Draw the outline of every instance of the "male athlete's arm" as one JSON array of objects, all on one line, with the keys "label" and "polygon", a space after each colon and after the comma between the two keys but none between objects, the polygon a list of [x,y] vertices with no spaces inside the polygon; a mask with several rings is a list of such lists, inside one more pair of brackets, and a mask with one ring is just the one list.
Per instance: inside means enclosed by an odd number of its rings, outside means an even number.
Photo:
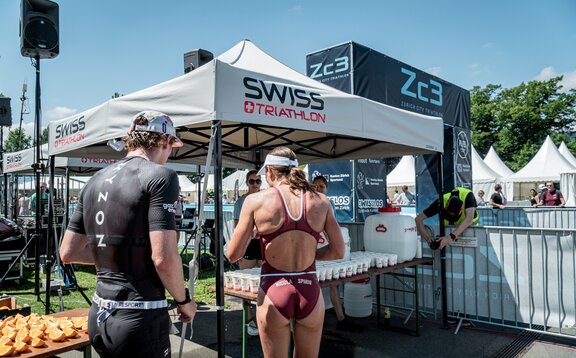
[{"label": "male athlete's arm", "polygon": [[[176,301],[184,301],[186,297],[184,291],[185,283],[182,267],[182,261],[178,252],[177,241],[177,233],[173,230],[166,230],[164,231],[150,231],[150,237],[153,262],[159,277],[166,289]],[[183,322],[189,322],[194,318],[196,311],[196,303],[193,301],[187,304],[179,306],[178,310],[181,315],[179,319]]]},{"label": "male athlete's arm", "polygon": [[84,191],[82,191],[76,208],[71,218],[60,247],[60,254],[61,260],[65,263],[94,264],[95,262],[92,250],[89,246],[89,242],[86,235],[83,218],[83,211]]},{"label": "male athlete's arm", "polygon": [[86,235],[74,232],[70,230],[66,230],[63,240],[60,247],[60,256],[63,263],[67,264],[71,263],[86,264],[94,264],[95,262],[91,250],[88,245],[88,241]]}]

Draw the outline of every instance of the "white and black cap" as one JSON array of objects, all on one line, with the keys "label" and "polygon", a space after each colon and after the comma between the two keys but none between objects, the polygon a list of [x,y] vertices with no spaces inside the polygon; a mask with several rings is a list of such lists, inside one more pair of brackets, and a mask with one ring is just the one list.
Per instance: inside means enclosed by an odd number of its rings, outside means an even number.
[{"label": "white and black cap", "polygon": [[[134,116],[129,132],[152,132],[170,135],[174,138],[172,145],[172,147],[183,147],[183,142],[178,137],[173,122],[169,116],[163,113],[155,111],[143,111]],[[142,117],[147,120],[147,124],[137,124],[134,122],[141,122]]]}]

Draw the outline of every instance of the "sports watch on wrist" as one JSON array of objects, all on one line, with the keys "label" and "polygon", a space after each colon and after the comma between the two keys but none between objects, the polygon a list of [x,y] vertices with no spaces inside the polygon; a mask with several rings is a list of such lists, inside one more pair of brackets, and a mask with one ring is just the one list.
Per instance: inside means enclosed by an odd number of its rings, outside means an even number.
[{"label": "sports watch on wrist", "polygon": [[185,288],[185,299],[182,301],[176,301],[178,300],[174,299],[174,302],[179,305],[184,305],[189,303],[192,301],[189,290],[188,288]]},{"label": "sports watch on wrist", "polygon": [[455,242],[459,241],[457,240],[457,236],[455,234],[451,233],[449,235],[454,242]]}]

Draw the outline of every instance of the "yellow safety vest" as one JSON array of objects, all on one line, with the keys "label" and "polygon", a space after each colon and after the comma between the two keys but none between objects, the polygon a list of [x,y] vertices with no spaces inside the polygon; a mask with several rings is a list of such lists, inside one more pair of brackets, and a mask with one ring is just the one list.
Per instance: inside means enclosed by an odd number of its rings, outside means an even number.
[{"label": "yellow safety vest", "polygon": [[[461,187],[457,187],[452,191],[458,190],[459,194],[459,198],[464,204],[468,194],[473,192],[471,190]],[[466,211],[462,212],[459,218],[453,225],[457,225],[464,221],[464,220],[466,216],[465,212]],[[443,208],[445,207],[448,200],[451,196],[451,192],[449,193],[444,194],[443,199]],[[475,209],[474,207],[475,213],[474,211],[474,216],[473,223],[477,222],[479,218],[476,207]],[[450,224],[448,220],[444,220],[445,225],[450,225]]]}]

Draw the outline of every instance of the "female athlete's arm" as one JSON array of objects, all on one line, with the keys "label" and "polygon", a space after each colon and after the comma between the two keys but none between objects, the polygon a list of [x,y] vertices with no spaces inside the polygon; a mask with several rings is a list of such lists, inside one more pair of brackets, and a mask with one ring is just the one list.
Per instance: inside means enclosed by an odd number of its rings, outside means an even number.
[{"label": "female athlete's arm", "polygon": [[255,224],[254,219],[254,214],[256,206],[257,205],[254,199],[255,195],[249,195],[245,200],[240,213],[240,217],[234,231],[230,242],[228,246],[227,255],[230,262],[235,262],[242,258],[250,242]]},{"label": "female athlete's arm", "polygon": [[324,231],[326,232],[328,238],[329,244],[322,248],[316,251],[316,260],[334,260],[343,258],[345,251],[344,242],[340,227],[335,217],[331,206],[327,198],[323,195],[323,204],[328,206],[325,223]]}]

